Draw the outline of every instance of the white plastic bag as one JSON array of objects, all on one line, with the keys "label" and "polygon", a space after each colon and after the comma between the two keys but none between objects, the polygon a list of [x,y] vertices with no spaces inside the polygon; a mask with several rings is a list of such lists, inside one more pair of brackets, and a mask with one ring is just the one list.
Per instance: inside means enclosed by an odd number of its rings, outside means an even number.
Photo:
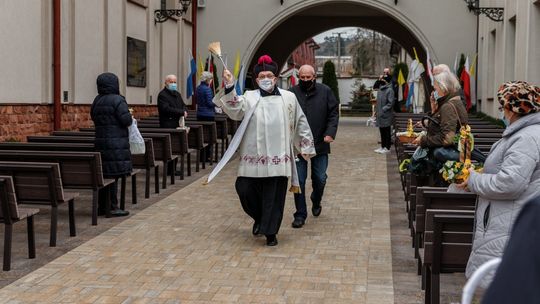
[{"label": "white plastic bag", "polygon": [[145,145],[144,140],[138,129],[136,119],[133,118],[133,121],[131,126],[129,126],[129,138],[130,148],[131,154],[145,154]]}]

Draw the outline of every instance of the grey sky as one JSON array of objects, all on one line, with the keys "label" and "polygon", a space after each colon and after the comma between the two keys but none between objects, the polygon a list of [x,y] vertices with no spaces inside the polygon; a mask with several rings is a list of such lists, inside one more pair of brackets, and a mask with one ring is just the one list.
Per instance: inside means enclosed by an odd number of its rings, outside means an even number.
[{"label": "grey sky", "polygon": [[318,43],[324,42],[324,38],[327,37],[332,36],[334,32],[335,33],[342,32],[346,32],[341,36],[344,37],[348,37],[355,34],[357,28],[355,27],[344,27],[340,28],[335,28],[325,32],[323,32],[313,37],[314,40]]}]

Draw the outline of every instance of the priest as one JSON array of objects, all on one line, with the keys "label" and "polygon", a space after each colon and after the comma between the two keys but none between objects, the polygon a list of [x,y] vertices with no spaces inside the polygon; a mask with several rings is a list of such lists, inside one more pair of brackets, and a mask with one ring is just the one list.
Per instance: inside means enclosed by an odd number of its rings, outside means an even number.
[{"label": "priest", "polygon": [[223,75],[225,90],[216,95],[213,102],[222,109],[232,120],[243,120],[235,135],[227,152],[208,178],[209,182],[230,158],[239,147],[239,166],[235,187],[244,211],[255,221],[251,232],[255,235],[262,234],[266,236],[266,245],[273,246],[278,245],[277,236],[282,221],[289,177],[291,180],[290,192],[300,192],[295,163],[295,155],[299,154],[306,160],[315,155],[314,141],[306,117],[302,111],[294,94],[276,87],[278,67],[269,55],[263,55],[252,69],[258,88],[239,96],[234,88],[234,79],[231,72],[225,68]]}]

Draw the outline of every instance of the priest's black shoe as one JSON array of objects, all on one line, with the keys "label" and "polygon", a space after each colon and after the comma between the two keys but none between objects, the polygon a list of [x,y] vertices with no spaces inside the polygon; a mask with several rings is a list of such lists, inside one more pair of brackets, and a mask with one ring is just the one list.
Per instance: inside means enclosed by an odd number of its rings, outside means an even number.
[{"label": "priest's black shoe", "polygon": [[114,217],[118,217],[127,216],[129,215],[129,211],[127,211],[119,209],[113,209],[115,210],[111,210],[111,216]]},{"label": "priest's black shoe", "polygon": [[295,218],[293,222],[292,223],[292,227],[295,228],[300,228],[305,224],[305,220],[301,218]]},{"label": "priest's black shoe", "polygon": [[260,233],[260,224],[256,222],[253,225],[252,230],[252,234],[255,235],[259,235]]},{"label": "priest's black shoe", "polygon": [[266,245],[269,246],[275,246],[279,243],[278,242],[275,234],[271,235],[266,235]]},{"label": "priest's black shoe", "polygon": [[317,217],[318,216],[319,216],[322,210],[322,209],[321,205],[314,205],[312,208],[312,212],[313,216]]}]

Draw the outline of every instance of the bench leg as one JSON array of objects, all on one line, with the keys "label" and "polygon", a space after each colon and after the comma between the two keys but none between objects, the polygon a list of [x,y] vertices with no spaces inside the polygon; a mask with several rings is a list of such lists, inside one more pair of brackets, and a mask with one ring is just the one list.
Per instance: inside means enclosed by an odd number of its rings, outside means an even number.
[{"label": "bench leg", "polygon": [[132,176],[132,184],[131,188],[132,192],[132,204],[137,204],[137,175],[135,174],[133,175]]},{"label": "bench leg", "polygon": [[97,220],[98,214],[97,216],[98,211],[98,207],[99,191],[100,191],[98,188],[97,190],[93,190],[92,210],[92,225],[95,226],[97,225]]},{"label": "bench leg", "polygon": [[155,189],[155,193],[159,194],[160,190],[159,183],[159,166],[155,166],[157,167],[154,167],[154,177]]},{"label": "bench leg", "polygon": [[[106,218],[110,218],[111,216],[111,197],[110,193],[111,189],[103,189],[107,191],[106,199],[105,204],[105,213]],[[115,180],[115,183],[119,182],[117,181],[119,180]],[[108,187],[112,187],[112,184],[108,186]]]},{"label": "bench leg", "polygon": [[121,179],[121,193],[120,204],[120,208],[121,210],[125,210],[125,205],[126,187],[126,176],[122,176]]},{"label": "bench leg", "polygon": [[187,155],[186,161],[187,171],[187,175],[190,176],[191,176],[191,152],[188,152]]},{"label": "bench leg", "polygon": [[217,162],[217,156],[218,158],[217,152],[218,152],[216,147],[216,143],[213,143],[211,146],[210,151],[210,155],[209,159],[210,161],[210,165],[213,165],[213,161],[216,160]]},{"label": "bench leg", "polygon": [[162,188],[165,189],[167,188],[167,174],[169,161],[165,162],[164,160],[163,164],[164,168],[163,167],[162,180]]},{"label": "bench leg", "polygon": [[58,208],[56,207],[52,207],[51,212],[51,219],[50,238],[50,247],[56,247],[57,227]]},{"label": "bench leg", "polygon": [[184,172],[185,168],[184,161],[185,157],[183,153],[180,157],[180,179],[183,180],[184,180]]},{"label": "bench leg", "polygon": [[206,153],[206,149],[203,149],[202,152],[202,169],[205,169],[206,167],[206,157],[207,157]]},{"label": "bench leg", "polygon": [[440,302],[440,277],[438,273],[432,273],[431,276],[431,304],[439,304]]},{"label": "bench leg", "polygon": [[[214,159],[216,162],[217,163],[219,155],[219,146],[217,142],[217,140],[214,144]],[[210,165],[212,165],[212,162],[210,162]],[[210,161],[212,161],[211,159]]]},{"label": "bench leg", "polygon": [[146,171],[145,189],[145,197],[147,200],[150,196],[150,183],[151,173],[149,168],[147,168]]},{"label": "bench leg", "polygon": [[175,160],[171,160],[173,168],[170,176],[171,178],[171,185],[174,184],[175,184],[175,180],[177,164],[177,159],[173,159]]},{"label": "bench leg", "polygon": [[28,246],[28,251],[29,259],[33,259],[36,257],[35,242],[34,223],[33,216],[31,216],[27,218],[27,226]]},{"label": "bench leg", "polygon": [[[221,144],[221,157],[223,157],[225,150],[225,141],[226,140],[222,139]],[[216,160],[217,162],[217,159]]]},{"label": "bench leg", "polygon": [[424,303],[427,304],[431,304],[431,270],[429,266],[428,266],[426,267],[425,268],[425,278],[426,282],[425,291],[425,299]]},{"label": "bench leg", "polygon": [[11,260],[12,244],[12,240],[13,226],[9,224],[5,225],[4,237],[4,241],[3,270],[8,272],[11,268]]},{"label": "bench leg", "polygon": [[68,202],[69,223],[70,235],[72,237],[76,236],[76,227],[75,223],[74,206],[74,199],[73,199]]},{"label": "bench leg", "polygon": [[200,150],[197,150],[196,155],[196,172],[199,172],[200,155]]}]

